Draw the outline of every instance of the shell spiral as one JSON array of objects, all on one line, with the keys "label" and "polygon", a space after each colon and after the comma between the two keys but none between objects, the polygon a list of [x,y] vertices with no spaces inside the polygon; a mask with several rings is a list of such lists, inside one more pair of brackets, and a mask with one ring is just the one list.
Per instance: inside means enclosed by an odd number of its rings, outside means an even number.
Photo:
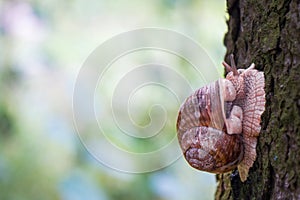
[{"label": "shell spiral", "polygon": [[254,64],[245,70],[237,70],[226,63],[223,65],[231,70],[226,77],[226,79],[220,79],[195,91],[192,95],[187,98],[180,108],[177,121],[177,130],[179,143],[183,152],[184,157],[191,166],[199,170],[215,173],[225,173],[238,167],[241,180],[246,181],[249,169],[253,164],[256,158],[256,146],[257,140],[260,130],[260,117],[264,110],[265,104],[264,77],[263,73],[254,69]]},{"label": "shell spiral", "polygon": [[224,105],[229,102],[223,102],[220,84],[223,82],[219,81],[216,81],[195,91],[195,93],[188,97],[180,109],[177,122],[178,138],[185,157],[191,166],[200,170],[216,173],[222,173],[234,169],[241,160],[243,155],[243,148],[241,135],[235,134],[231,135],[225,134],[226,128],[224,117],[225,113]]}]

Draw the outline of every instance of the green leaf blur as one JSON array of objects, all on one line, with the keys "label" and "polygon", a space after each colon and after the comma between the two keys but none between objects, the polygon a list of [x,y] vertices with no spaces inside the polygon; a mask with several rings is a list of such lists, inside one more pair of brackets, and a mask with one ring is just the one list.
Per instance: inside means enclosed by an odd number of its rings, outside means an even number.
[{"label": "green leaf blur", "polygon": [[[51,0],[38,1],[34,0],[2,0],[0,4],[0,200],[29,200],[52,199],[79,200],[83,199],[124,200],[130,199],[149,200],[213,199],[216,185],[214,175],[200,172],[193,169],[181,158],[171,165],[158,171],[141,174],[131,174],[113,170],[94,159],[80,142],[73,124],[72,107],[72,93],[77,74],[81,66],[92,51],[104,41],[122,32],[145,27],[156,27],[174,30],[184,34],[200,43],[218,67],[220,77],[223,73],[220,63],[225,53],[223,38],[226,31],[226,14],[225,1],[217,0],[208,1],[200,0],[179,1],[181,0],[125,1],[69,0],[65,1]],[[170,119],[165,128],[169,134],[162,137],[160,143],[138,139],[127,139],[118,135],[109,123],[104,128],[111,131],[109,139],[127,150],[143,152],[160,148],[162,144],[175,136],[175,123],[178,107],[170,107]],[[142,126],[147,125],[152,120],[142,107],[140,112],[132,114],[136,123]],[[194,82],[199,82],[189,70],[185,61],[177,58],[176,63],[182,67],[182,73],[188,74]],[[151,98],[155,102],[164,99],[162,92]],[[152,115],[159,117],[159,113],[154,109]],[[138,57],[142,62],[144,57]],[[141,163],[131,163],[136,166]]]}]

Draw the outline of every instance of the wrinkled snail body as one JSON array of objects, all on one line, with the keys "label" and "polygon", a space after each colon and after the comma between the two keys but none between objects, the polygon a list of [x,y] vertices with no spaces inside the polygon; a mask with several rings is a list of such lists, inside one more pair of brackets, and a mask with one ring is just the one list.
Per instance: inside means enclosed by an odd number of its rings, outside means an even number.
[{"label": "wrinkled snail body", "polygon": [[247,179],[249,169],[253,164],[256,158],[256,150],[257,138],[261,129],[260,124],[261,115],[265,110],[264,73],[254,69],[254,63],[249,68],[237,70],[232,57],[230,66],[224,62],[222,63],[229,72],[225,79],[220,79],[195,91],[192,95],[188,97],[181,107],[178,114],[177,125],[178,139],[185,158],[190,165],[195,168],[204,171],[215,173],[224,173],[232,170],[237,167],[242,181]]}]

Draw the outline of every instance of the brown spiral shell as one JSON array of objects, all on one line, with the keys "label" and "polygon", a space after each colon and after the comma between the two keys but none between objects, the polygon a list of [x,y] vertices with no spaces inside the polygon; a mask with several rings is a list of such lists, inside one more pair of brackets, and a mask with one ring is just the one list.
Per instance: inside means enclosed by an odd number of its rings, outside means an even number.
[{"label": "brown spiral shell", "polygon": [[260,118],[265,108],[264,74],[254,69],[254,63],[247,70],[236,70],[234,62],[232,60],[232,67],[224,62],[223,64],[229,72],[225,79],[220,79],[195,91],[192,95],[187,98],[180,108],[177,121],[178,140],[184,155],[189,164],[193,167],[200,170],[215,173],[222,173],[230,171],[238,167],[241,180],[246,181],[249,169],[253,164],[256,158],[256,150],[257,138],[261,129],[260,124]]}]

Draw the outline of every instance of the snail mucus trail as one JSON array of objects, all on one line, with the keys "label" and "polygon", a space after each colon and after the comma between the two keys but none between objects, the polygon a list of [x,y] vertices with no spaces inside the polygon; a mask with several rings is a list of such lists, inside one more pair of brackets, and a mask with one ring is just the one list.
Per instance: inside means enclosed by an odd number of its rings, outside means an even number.
[{"label": "snail mucus trail", "polygon": [[261,129],[260,123],[261,119],[261,115],[265,109],[265,95],[264,86],[265,82],[263,73],[253,68],[256,66],[252,63],[247,69],[237,69],[232,55],[231,58],[231,66],[224,61],[223,64],[228,73],[225,78],[216,81],[197,90],[187,98],[180,108],[177,120],[177,134],[179,142],[185,158],[190,165],[199,170],[214,173],[224,173],[232,170],[237,167],[239,172],[240,177],[243,182],[247,179],[248,173],[256,158],[256,150],[257,138]]}]

